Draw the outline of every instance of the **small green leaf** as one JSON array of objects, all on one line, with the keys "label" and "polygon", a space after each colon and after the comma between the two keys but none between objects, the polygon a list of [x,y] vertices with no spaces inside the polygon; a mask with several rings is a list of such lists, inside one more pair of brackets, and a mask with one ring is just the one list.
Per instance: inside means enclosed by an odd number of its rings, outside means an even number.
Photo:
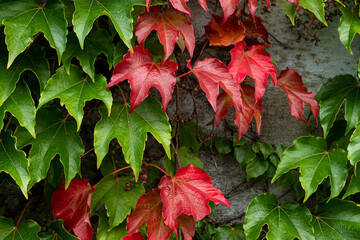
[{"label": "small green leaf", "polygon": [[325,4],[324,4],[323,0],[300,0],[300,1],[299,5],[304,8],[314,13],[315,17],[316,16],[326,27],[327,25],[325,18],[325,12],[324,8]]},{"label": "small green leaf", "polygon": [[360,208],[353,202],[336,199],[332,199],[329,203],[325,204],[321,204],[317,206],[316,212],[313,219],[313,226],[315,233],[316,239],[329,239],[333,240],[354,239],[358,239],[360,235]]},{"label": "small green leaf", "polygon": [[246,144],[246,141],[242,136],[239,142],[238,141],[238,134],[236,134],[238,133],[234,134],[233,139],[233,147],[237,146],[241,146]]},{"label": "small green leaf", "polygon": [[329,177],[331,186],[331,194],[329,199],[337,196],[345,185],[347,174],[347,170],[346,165],[347,161],[346,152],[341,149],[336,149],[331,151],[327,151],[327,144],[325,140],[321,138],[311,136],[309,137],[303,137],[296,139],[291,147],[287,148],[282,157],[272,182],[279,178],[283,174],[292,169],[300,167],[301,176],[300,177],[300,181],[302,186],[305,191],[305,201],[317,190],[318,186],[325,178]]},{"label": "small green leaf", "polygon": [[185,167],[191,164],[191,165],[195,165],[197,167],[201,169],[204,169],[204,167],[202,163],[199,158],[191,154],[191,152],[188,148],[184,147],[180,147],[178,150],[178,156],[180,164],[180,167]]},{"label": "small green leaf", "polygon": [[278,184],[279,188],[280,188],[286,185],[286,186],[290,186],[293,187],[296,193],[297,197],[297,201],[304,197],[305,193],[305,192],[301,186],[301,184],[299,180],[300,174],[298,171],[294,170],[291,170],[285,174],[281,175],[278,180]]},{"label": "small green leaf", "polygon": [[70,67],[72,58],[75,57],[79,60],[83,70],[86,73],[94,80],[95,76],[95,70],[94,65],[96,58],[100,53],[104,53],[107,57],[110,69],[112,67],[114,47],[110,34],[106,31],[102,29],[98,29],[94,28],[90,33],[85,40],[84,47],[85,48],[81,49],[78,40],[76,36],[73,32],[69,34],[65,52],[64,52],[62,61],[67,73],[70,74]]},{"label": "small green leaf", "polygon": [[232,149],[232,145],[233,145],[232,141],[221,137],[219,137],[214,139],[215,145],[215,147],[221,156],[231,153]]},{"label": "small green leaf", "polygon": [[351,9],[351,7],[350,6],[346,8],[342,6],[340,9],[342,13],[342,16],[339,23],[338,28],[339,37],[341,42],[346,48],[349,52],[350,54],[354,54],[353,53],[351,49],[351,44],[356,34],[356,33],[360,33],[360,22],[359,13],[355,9]]},{"label": "small green leaf", "polygon": [[122,60],[123,60],[124,55],[126,54],[128,49],[125,44],[121,41],[119,41],[116,46],[114,50],[113,59],[113,64],[114,68],[117,63],[118,63]]},{"label": "small green leaf", "polygon": [[118,103],[113,105],[110,117],[107,117],[107,115],[103,105],[100,106],[100,112],[102,116],[101,120],[95,125],[94,140],[95,152],[97,156],[97,166],[99,167],[108,150],[109,143],[113,138],[117,138],[122,148],[126,162],[131,166],[134,172],[136,181],[142,164],[143,154],[145,147],[145,142],[147,138],[147,132],[150,132],[154,136],[156,140],[162,144],[168,157],[171,158],[170,150],[171,128],[166,114],[162,113],[161,104],[155,100],[147,97],[130,115],[129,112],[130,105],[126,104],[122,104]]},{"label": "small green leaf", "polygon": [[[198,154],[200,149],[201,145],[197,139],[196,134],[197,136],[197,130],[196,123],[194,122],[187,122],[189,123],[179,125],[179,140],[180,146],[184,146],[190,149],[191,149]],[[202,137],[203,132],[201,126],[199,126],[198,129],[200,137]]]},{"label": "small green leaf", "polygon": [[56,72],[49,81],[41,95],[37,109],[41,108],[44,104],[56,98],[60,98],[62,106],[64,103],[69,113],[69,114],[75,118],[77,123],[77,130],[81,129],[80,128],[83,116],[83,107],[85,106],[85,102],[94,99],[98,99],[103,101],[107,107],[108,111],[108,115],[110,115],[112,100],[111,91],[106,91],[107,79],[101,75],[95,75],[95,82],[92,82],[88,77],[84,77],[82,70],[78,66],[71,65],[69,76],[66,72],[64,67],[58,68]]},{"label": "small green leaf", "polygon": [[79,239],[64,229],[63,222],[62,220],[58,220],[56,221],[51,221],[48,225],[48,232],[42,233],[40,235],[41,239],[44,240],[79,240]]},{"label": "small green leaf", "polygon": [[30,240],[40,239],[36,233],[40,232],[41,228],[35,221],[31,220],[25,220],[21,221],[19,225],[15,227],[13,220],[8,218],[0,217],[0,239],[5,240],[19,240],[32,239]]},{"label": "small green leaf", "polygon": [[0,137],[0,172],[4,171],[5,172],[11,175],[11,176],[16,182],[16,183],[20,188],[25,197],[27,198],[27,188],[29,181],[30,177],[28,169],[29,165],[29,161],[26,157],[24,152],[16,148],[16,138],[11,135],[10,131],[5,132],[1,130]]},{"label": "small green leaf", "polygon": [[28,49],[17,58],[8,70],[6,65],[7,61],[7,56],[8,54],[5,43],[5,37],[3,34],[3,28],[0,28],[0,107],[15,89],[17,83],[20,78],[21,73],[27,70],[31,70],[37,77],[39,81],[41,90],[43,89],[47,82],[50,76],[49,66],[48,62],[45,58],[44,53],[38,45],[32,44],[29,49]]},{"label": "small green leaf", "polygon": [[243,146],[234,148],[234,153],[235,157],[238,162],[240,169],[245,165],[256,159],[257,157],[256,152],[255,154],[252,150],[252,147],[247,145],[243,145]]},{"label": "small green leaf", "polygon": [[356,103],[360,102],[359,95],[360,86],[359,81],[351,75],[341,75],[327,81],[325,85],[323,85],[318,93],[317,92],[316,98],[319,103],[320,109],[319,113],[321,126],[323,127],[324,133],[324,137],[327,137],[328,134],[344,101],[346,101],[345,108],[345,117],[347,124],[346,134],[360,122],[360,105]]},{"label": "small green leaf", "polygon": [[293,26],[295,25],[295,17],[297,9],[296,8],[296,3],[287,1],[288,0],[281,0],[281,3],[283,10],[285,13],[289,18]]},{"label": "small green leaf", "polygon": [[212,237],[215,233],[216,232],[215,225],[211,222],[204,223],[201,219],[199,222],[198,220],[195,224],[196,233],[200,236],[201,240],[210,240],[214,239]]},{"label": "small green leaf", "polygon": [[273,152],[273,148],[270,144],[262,142],[256,142],[256,143],[252,145],[252,150],[256,153],[263,154],[264,158],[267,159],[269,155]]},{"label": "small green leaf", "polygon": [[262,157],[256,157],[246,165],[247,180],[249,180],[253,178],[255,178],[264,174],[269,167],[269,162]]},{"label": "small green leaf", "polygon": [[99,213],[99,226],[97,230],[97,234],[96,239],[99,240],[117,240],[121,239],[125,236],[127,235],[126,228],[126,221],[121,224],[115,227],[110,230],[109,221],[109,219],[105,211],[103,211]]},{"label": "small green leaf", "polygon": [[344,119],[338,119],[340,120],[335,120],[333,125],[329,131],[328,136],[327,134],[326,140],[328,149],[330,149],[334,141],[335,142],[336,142],[344,136],[345,134],[347,123]]},{"label": "small green leaf", "polygon": [[144,187],[138,183],[133,183],[130,191],[125,187],[126,183],[129,183],[129,177],[124,176],[122,177],[118,177],[114,174],[108,176],[104,178],[96,185],[94,194],[93,194],[90,208],[93,212],[100,208],[104,203],[107,210],[107,214],[109,218],[109,226],[108,230],[110,230],[118,225],[130,214],[131,210],[135,208],[137,200],[145,191]]},{"label": "small green leaf", "polygon": [[291,240],[295,238],[302,240],[309,240],[314,239],[314,232],[310,224],[312,217],[310,212],[306,207],[302,207],[298,202],[288,202],[280,206],[278,203],[277,197],[273,194],[265,193],[254,198],[249,205],[245,217],[244,230],[245,228],[246,239],[251,240],[257,240],[265,223],[268,227],[268,231],[266,235],[266,239],[271,240]]},{"label": "small green leaf", "polygon": [[20,128],[14,135],[19,139],[17,146],[21,148],[30,144],[32,145],[29,155],[30,166],[29,169],[31,177],[28,189],[29,189],[37,182],[45,178],[50,165],[51,160],[58,154],[60,155],[60,160],[64,167],[66,186],[67,187],[76,174],[80,172],[80,155],[84,153],[84,147],[81,139],[79,135],[76,131],[76,122],[71,117],[64,119],[59,109],[50,107],[40,109],[37,113],[37,123],[35,128],[36,134],[36,139],[32,138],[24,128]]},{"label": "small green leaf", "polygon": [[9,52],[9,57],[7,67],[10,67],[16,57],[25,50],[28,45],[33,41],[33,36],[40,32],[44,33],[45,38],[49,41],[50,46],[56,49],[59,60],[61,60],[61,56],[65,49],[67,30],[67,22],[65,18],[64,5],[60,0],[47,1],[44,3],[34,0],[22,1],[4,0],[0,5],[0,16],[5,15],[4,19],[2,22],[5,26],[6,41]]},{"label": "small green leaf", "polygon": [[279,157],[280,159],[282,157],[283,153],[286,149],[288,147],[286,147],[281,144],[280,144],[276,146],[276,150],[275,150],[277,154]]},{"label": "small green leaf", "polygon": [[351,178],[350,182],[344,195],[342,198],[344,199],[349,196],[357,193],[360,192],[360,170],[359,163],[355,168],[354,173]]},{"label": "small green leaf", "polygon": [[246,238],[244,232],[243,225],[244,224],[240,223],[232,227],[226,225],[220,226],[216,229],[216,233],[213,239],[216,240],[246,240]]},{"label": "small green leaf", "polygon": [[360,144],[360,125],[358,125],[352,135],[350,139],[350,142],[348,146],[348,159],[349,159],[351,164],[355,167],[356,163],[360,161],[360,148],[359,150]]},{"label": "small green leaf", "polygon": [[10,112],[13,116],[17,118],[21,126],[25,127],[34,138],[35,136],[35,107],[33,99],[32,99],[30,90],[27,85],[27,84],[21,81],[17,85],[15,91],[11,94],[0,108],[0,129],[4,128],[3,127],[3,122],[2,120],[5,116],[5,112]]}]

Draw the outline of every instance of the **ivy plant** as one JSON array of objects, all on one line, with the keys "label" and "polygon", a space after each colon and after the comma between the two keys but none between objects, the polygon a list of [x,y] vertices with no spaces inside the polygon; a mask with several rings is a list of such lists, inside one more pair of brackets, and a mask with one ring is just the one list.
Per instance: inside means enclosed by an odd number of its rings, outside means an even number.
[{"label": "ivy plant", "polygon": [[[360,193],[359,147],[360,143],[359,74],[336,76],[326,82],[317,94],[308,91],[296,69],[287,68],[279,71],[267,49],[271,44],[264,22],[256,13],[258,1],[220,0],[209,10],[206,1],[198,1],[203,10],[212,16],[205,30],[206,43],[196,42],[191,10],[183,0],[0,0],[0,166],[1,180],[17,187],[24,197],[24,205],[21,211],[13,216],[0,216],[0,239],[146,239],[245,239],[254,240],[259,238],[274,239],[358,239],[360,235]],[[215,188],[198,155],[201,148],[217,149],[220,156],[228,155],[237,160],[240,168],[246,168],[247,182],[270,179],[280,186],[289,185],[295,190],[298,200],[280,204],[277,196],[267,193],[255,197],[249,205],[243,221],[227,224],[219,222],[208,216],[216,205],[222,204],[230,208],[230,203],[219,189]],[[310,136],[297,138],[291,146],[275,146],[261,142],[246,142],[242,136],[249,130],[253,118],[260,134],[263,97],[268,83],[279,87],[287,95],[291,115],[307,124],[303,116],[305,104],[324,130],[324,137]],[[329,14],[325,2],[321,0],[281,0],[282,8],[294,26],[305,13],[313,17],[310,25],[302,24],[308,31],[304,38],[312,37],[308,30],[315,21],[319,26],[326,27]],[[197,115],[198,96],[204,96],[214,113],[214,125],[218,126],[233,106],[232,118],[238,129],[232,140],[203,134]],[[331,8],[341,15],[338,26],[339,40],[352,55],[351,44],[360,27],[359,9],[356,2],[331,1]],[[49,208],[47,219],[41,221],[23,216],[38,199]],[[194,105],[193,114],[187,118],[181,119],[179,88],[185,89]],[[227,50],[230,61],[225,64],[222,59],[202,56],[204,49],[215,47]],[[265,0],[266,7],[271,8],[271,0]],[[345,104],[344,116],[338,113]],[[169,107],[172,99],[176,107]]]}]

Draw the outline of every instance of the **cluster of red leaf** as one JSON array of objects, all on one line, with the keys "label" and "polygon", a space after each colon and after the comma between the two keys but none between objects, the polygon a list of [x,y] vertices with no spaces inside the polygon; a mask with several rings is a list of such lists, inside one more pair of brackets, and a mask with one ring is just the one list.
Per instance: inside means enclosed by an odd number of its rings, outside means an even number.
[{"label": "cluster of red leaf", "polygon": [[177,233],[177,229],[180,228],[184,234],[185,240],[191,240],[195,233],[195,221],[200,220],[212,212],[208,204],[210,200],[217,204],[222,203],[229,207],[230,205],[223,195],[220,190],[212,186],[211,178],[201,169],[193,165],[189,165],[186,167],[181,167],[173,178],[167,175],[163,176],[157,189],[153,189],[152,191],[141,196],[138,200],[134,211],[127,219],[127,232],[131,237],[122,238],[129,240],[134,240],[138,238],[138,234],[144,221],[148,227],[147,234],[149,240],[167,240],[173,231]]},{"label": "cluster of red leaf", "polygon": [[[163,176],[157,189],[154,189],[150,192],[142,195],[138,200],[134,212],[127,219],[127,232],[129,236],[124,237],[123,239],[131,240],[144,239],[139,232],[144,221],[148,225],[147,235],[149,240],[167,240],[172,232],[177,232],[178,227],[182,230],[186,240],[191,240],[195,233],[195,221],[202,219],[212,212],[208,204],[210,200],[217,204],[222,203],[229,207],[230,205],[223,195],[220,190],[212,186],[211,178],[201,169],[193,165],[187,165],[189,166],[180,168],[173,178],[168,175]],[[92,239],[93,230],[91,226],[89,218],[91,198],[95,188],[91,186],[87,179],[73,179],[66,191],[64,182],[53,194],[51,201],[51,207],[55,214],[55,219],[62,219],[64,223],[64,227],[70,232],[71,228],[80,240],[88,240]]]},{"label": "cluster of red leaf", "polygon": [[[236,112],[233,120],[238,127],[238,134],[239,138],[246,133],[253,117],[256,119],[258,133],[260,134],[262,101],[269,75],[272,79],[271,83],[277,86],[277,70],[274,66],[272,58],[264,48],[269,48],[264,44],[270,44],[269,35],[264,26],[262,20],[251,11],[251,15],[239,10],[230,10],[235,2],[220,1],[224,9],[228,9],[232,14],[228,15],[226,11],[223,16],[213,16],[210,22],[205,28],[207,37],[211,46],[226,46],[235,45],[231,52],[231,60],[228,67],[219,60],[214,58],[209,58],[195,61],[193,67],[189,59],[187,66],[190,70],[187,74],[192,73],[197,77],[200,87],[205,93],[208,100],[214,110],[217,126],[223,117],[227,114],[230,107],[234,105]],[[165,110],[172,96],[176,78],[174,73],[177,69],[177,63],[171,60],[167,60],[173,51],[175,43],[182,37],[192,59],[195,43],[193,28],[191,23],[183,12],[191,14],[186,7],[186,1],[173,3],[176,9],[171,8],[161,13],[160,7],[153,7],[150,12],[145,12],[139,15],[135,31],[140,46],[134,47],[133,53],[129,50],[122,61],[115,66],[114,73],[109,84],[108,88],[124,80],[129,79],[131,90],[131,105],[130,112],[138,106],[149,94],[149,88],[156,87],[162,96],[163,110]],[[318,114],[318,106],[313,93],[308,93],[299,75],[293,70],[288,69],[281,72],[279,86],[288,96],[291,114],[301,121],[305,121],[301,116],[304,110],[303,103],[307,104],[316,118]],[[144,48],[145,40],[153,29],[157,31],[160,42],[164,47],[164,61],[153,62],[151,53]],[[248,3],[256,8],[257,0]],[[254,87],[244,83],[248,81],[254,82]],[[219,96],[219,86],[224,91]],[[270,8],[270,0],[266,1]],[[206,1],[204,1],[202,6],[206,6]]]}]

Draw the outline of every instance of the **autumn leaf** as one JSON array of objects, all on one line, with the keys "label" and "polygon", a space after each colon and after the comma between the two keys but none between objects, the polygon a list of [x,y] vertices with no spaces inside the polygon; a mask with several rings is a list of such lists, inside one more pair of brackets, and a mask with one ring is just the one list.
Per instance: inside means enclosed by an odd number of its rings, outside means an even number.
[{"label": "autumn leaf", "polygon": [[[242,84],[241,88],[242,100],[241,111],[236,111],[234,117],[234,121],[238,128],[238,142],[242,136],[246,133],[250,125],[252,118],[254,117],[257,124],[257,130],[259,135],[260,133],[261,122],[262,100],[256,101],[254,97],[255,90],[252,86],[248,85]],[[217,100],[217,111],[215,114],[216,125],[219,126],[220,120],[226,116],[230,107],[233,106],[233,102],[232,102],[230,97],[225,93],[227,92],[222,92],[219,96]]]},{"label": "autumn leaf", "polygon": [[[127,219],[127,233],[130,235],[139,232],[143,223],[146,222],[148,228],[147,235],[149,240],[167,240],[173,231],[170,227],[165,224],[162,212],[163,210],[163,205],[159,189],[154,189],[150,192],[142,195],[138,200],[136,205],[135,210]],[[191,240],[195,233],[195,223],[192,217],[183,215],[178,217],[178,225],[183,231],[186,240]]]},{"label": "autumn leaf", "polygon": [[230,51],[232,59],[228,67],[230,72],[238,83],[242,82],[247,75],[253,79],[254,79],[255,85],[255,99],[260,100],[264,94],[267,80],[269,75],[273,78],[273,84],[276,85],[277,79],[276,75],[277,71],[275,67],[273,66],[272,59],[269,53],[265,52],[261,46],[255,45],[246,50],[246,42],[240,42],[235,45],[235,48]]},{"label": "autumn leaf", "polygon": [[206,36],[210,43],[210,46],[228,46],[236,43],[242,41],[245,37],[245,30],[243,26],[239,24],[239,19],[235,16],[231,16],[225,24],[222,24],[223,18],[224,17],[213,15],[209,24],[205,26]]},{"label": "autumn leaf", "polygon": [[290,107],[290,114],[294,116],[299,120],[307,123],[307,121],[303,119],[302,115],[304,112],[304,102],[308,106],[311,111],[316,119],[316,121],[319,113],[319,106],[316,100],[315,101],[315,96],[313,92],[308,92],[306,87],[302,81],[302,77],[295,71],[291,69],[287,68],[281,71],[277,81],[278,85],[287,95]]},{"label": "autumn leaf", "polygon": [[220,4],[223,10],[224,16],[222,23],[223,24],[227,21],[230,16],[235,12],[237,4],[241,1],[239,0],[220,0]]},{"label": "autumn leaf", "polygon": [[[257,9],[258,0],[249,0],[248,3],[249,8],[251,15],[253,18],[254,20],[256,16],[255,15],[256,7]],[[270,0],[265,0],[266,4],[267,4],[268,8],[271,8],[271,5]]]},{"label": "autumn leaf", "polygon": [[169,176],[165,176],[162,178],[158,187],[161,191],[160,195],[163,203],[163,209],[162,214],[164,217],[164,223],[169,226],[175,232],[178,224],[178,218],[181,214],[190,215],[197,221],[203,218],[212,211],[208,205],[210,199],[212,201],[216,204],[222,203],[229,207],[230,205],[219,189],[213,187],[211,179],[205,171],[192,165],[188,165],[187,167],[181,167],[173,178]]},{"label": "autumn leaf", "polygon": [[264,25],[263,24],[263,20],[259,17],[255,17],[255,19],[252,18],[250,14],[248,14],[244,11],[241,11],[240,16],[240,23],[245,29],[245,34],[246,38],[245,41],[248,45],[249,43],[248,39],[250,39],[253,41],[260,37],[267,43],[270,43],[269,39],[269,35]]},{"label": "autumn leaf", "polygon": [[184,38],[186,46],[190,54],[190,57],[192,57],[195,46],[195,40],[193,26],[184,13],[180,12],[173,8],[171,8],[162,13],[160,11],[160,7],[153,7],[150,12],[145,12],[139,15],[137,24],[135,28],[135,34],[140,45],[144,46],[146,39],[150,33],[154,30],[158,31],[158,35],[160,42],[164,47],[165,54],[164,61],[171,55],[174,49],[174,45],[179,39],[180,34]]},{"label": "autumn leaf", "polygon": [[234,104],[235,108],[239,111],[241,111],[241,99],[240,88],[229,72],[227,68],[220,60],[213,58],[208,58],[201,61],[199,60],[195,62],[194,67],[191,67],[191,64],[189,60],[187,66],[194,75],[198,78],[200,86],[205,93],[208,100],[215,112],[217,111],[216,106],[216,100],[219,94],[219,85],[230,96]]},{"label": "autumn leaf", "polygon": [[134,234],[127,236],[124,237],[120,240],[145,240],[144,236],[143,236],[139,233],[134,233]]},{"label": "autumn leaf", "polygon": [[171,98],[176,80],[174,73],[177,69],[177,63],[171,60],[168,60],[164,62],[153,62],[151,53],[146,49],[140,46],[138,46],[133,48],[133,53],[129,50],[122,61],[115,66],[114,72],[108,85],[107,89],[127,79],[128,79],[132,90],[130,96],[131,105],[130,110],[130,114],[149,94],[149,90],[151,87],[155,87],[159,90],[162,97],[163,110],[164,112]]},{"label": "autumn leaf", "polygon": [[87,179],[73,179],[68,187],[65,191],[65,182],[63,181],[59,188],[53,194],[51,200],[51,207],[55,214],[55,219],[63,219],[64,226],[69,232],[72,228],[77,237],[81,240],[91,240],[93,233],[89,217],[90,209],[91,198],[95,188],[90,185]]}]

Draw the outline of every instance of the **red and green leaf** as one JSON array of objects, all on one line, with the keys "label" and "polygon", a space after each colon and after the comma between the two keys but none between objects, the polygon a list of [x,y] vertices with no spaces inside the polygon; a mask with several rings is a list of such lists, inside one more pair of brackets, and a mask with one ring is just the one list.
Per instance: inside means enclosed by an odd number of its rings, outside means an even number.
[{"label": "red and green leaf", "polygon": [[168,60],[164,62],[153,62],[151,53],[143,47],[138,46],[133,48],[133,53],[129,50],[122,61],[116,65],[109,84],[108,83],[107,89],[127,79],[129,82],[132,90],[130,96],[131,105],[130,110],[130,114],[149,94],[149,89],[152,87],[156,87],[160,92],[162,99],[163,111],[165,111],[170,100],[176,83],[176,78],[174,73],[177,69],[177,63],[171,60]]},{"label": "red and green leaf", "polygon": [[160,195],[163,203],[163,209],[162,214],[164,217],[164,223],[169,226],[175,232],[178,225],[178,218],[181,214],[190,215],[197,221],[203,218],[211,212],[211,209],[208,204],[210,200],[217,204],[222,203],[229,207],[230,205],[219,189],[213,187],[211,179],[205,171],[192,165],[188,165],[187,167],[181,167],[173,177],[165,176],[162,178],[158,187],[161,191]]},{"label": "red and green leaf", "polygon": [[65,229],[69,231],[72,229],[77,237],[81,240],[92,240],[93,230],[89,218],[91,198],[95,188],[90,185],[87,179],[73,179],[69,185],[69,186],[65,191],[65,181],[63,181],[59,188],[53,194],[51,200],[51,207],[55,214],[55,219],[62,219],[64,224]]},{"label": "red and green leaf", "polygon": [[173,8],[171,8],[162,13],[159,7],[153,7],[150,12],[145,12],[139,15],[137,24],[135,28],[135,34],[140,45],[144,46],[146,39],[150,33],[154,30],[158,31],[158,35],[160,42],[164,47],[165,54],[164,61],[171,55],[174,49],[174,44],[178,41],[180,33],[185,40],[185,44],[192,58],[195,45],[195,40],[193,27],[191,23],[185,14],[180,12]]},{"label": "red and green leaf", "polygon": [[228,67],[230,72],[238,83],[242,82],[245,78],[247,76],[251,77],[255,83],[255,99],[260,100],[264,94],[268,76],[271,76],[273,80],[273,84],[276,85],[277,79],[276,73],[277,71],[272,62],[272,58],[269,53],[265,52],[261,46],[255,45],[246,50],[246,42],[240,42],[235,45],[235,48],[230,51],[232,59]]},{"label": "red and green leaf", "polygon": [[316,121],[319,113],[319,106],[316,100],[315,101],[315,96],[313,92],[308,92],[306,87],[302,81],[302,77],[295,71],[291,69],[287,68],[281,71],[278,80],[278,85],[287,95],[290,107],[290,114],[294,116],[299,120],[307,123],[307,121],[303,119],[302,115],[304,112],[304,102],[308,106],[311,111],[316,119]]}]

